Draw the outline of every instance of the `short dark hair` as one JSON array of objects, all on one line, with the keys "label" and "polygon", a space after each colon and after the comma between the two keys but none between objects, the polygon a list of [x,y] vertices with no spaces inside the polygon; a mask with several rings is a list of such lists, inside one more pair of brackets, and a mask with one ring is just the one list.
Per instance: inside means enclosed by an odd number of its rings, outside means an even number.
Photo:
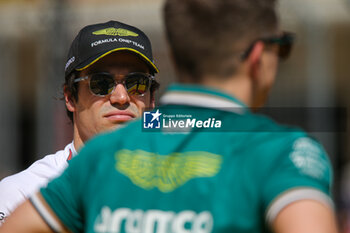
[{"label": "short dark hair", "polygon": [[[78,100],[78,83],[75,83],[74,80],[80,76],[80,72],[78,71],[73,71],[71,74],[66,77],[65,78],[65,82],[63,86],[65,90],[73,100],[77,102]],[[160,85],[156,80],[152,80],[150,88],[151,98],[152,100],[155,96],[155,91],[159,89]],[[71,121],[73,124],[74,122],[73,117],[73,113],[66,108],[66,111],[67,115]]]},{"label": "short dark hair", "polygon": [[[80,72],[78,71],[73,71],[71,74],[65,77],[65,83],[63,84],[64,92],[68,93],[69,97],[70,98],[75,100],[76,102],[78,99],[78,83],[75,83],[74,80],[79,77]],[[66,108],[66,111],[67,115],[73,124],[73,113]]]},{"label": "short dark hair", "polygon": [[200,82],[203,75],[213,75],[224,78],[234,74],[240,60],[240,55],[255,39],[276,33],[278,26],[278,21],[275,9],[275,0],[166,0],[164,7],[164,17],[167,37],[172,51],[176,67],[180,74],[180,82],[181,80],[181,74],[195,82]]}]

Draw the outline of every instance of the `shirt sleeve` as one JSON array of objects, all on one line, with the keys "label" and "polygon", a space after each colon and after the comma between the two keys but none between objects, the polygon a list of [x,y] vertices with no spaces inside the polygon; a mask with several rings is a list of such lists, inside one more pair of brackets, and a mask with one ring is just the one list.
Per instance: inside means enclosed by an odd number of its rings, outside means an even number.
[{"label": "shirt sleeve", "polygon": [[12,182],[10,177],[3,179],[0,183],[0,226],[14,209],[21,203],[25,200],[25,199],[24,195],[20,192],[19,188]]},{"label": "shirt sleeve", "polygon": [[81,210],[81,206],[78,198],[81,192],[80,186],[78,182],[78,178],[80,177],[78,169],[77,164],[72,162],[66,171],[62,175],[62,176],[50,183],[46,189],[42,189],[41,193],[43,197],[47,203],[52,209],[60,220],[70,229],[74,232],[80,231],[82,228]]},{"label": "shirt sleeve", "polygon": [[67,163],[64,159],[61,163],[60,159],[64,153],[64,151],[59,151],[54,154],[48,155],[41,159],[34,162],[31,166],[24,170],[20,172],[5,178],[0,182],[0,225],[12,212],[30,196],[38,191],[41,187],[46,186],[49,181],[53,178],[58,176],[64,169],[67,165]]},{"label": "shirt sleeve", "polygon": [[89,158],[91,158],[89,150],[82,150],[82,152],[71,160],[67,169],[63,173],[63,174],[49,183],[46,188],[42,188],[40,192],[43,198],[46,203],[43,205],[37,197],[33,196],[30,199],[32,203],[39,213],[49,225],[52,229],[56,229],[58,223],[53,221],[48,221],[48,219],[55,219],[48,216],[51,213],[40,207],[47,204],[60,221],[70,230],[73,232],[83,232],[83,210],[82,197],[84,194],[84,188],[89,178],[89,173],[92,164],[93,164]]},{"label": "shirt sleeve", "polygon": [[[77,156],[70,160],[69,165],[62,175],[50,182],[47,187],[40,190],[41,198],[36,195],[34,195],[29,199],[39,213],[52,229],[56,229],[61,223],[72,232],[83,232],[85,228],[86,209],[92,201],[86,198],[86,193],[90,193],[94,190],[89,190],[91,179],[96,176],[96,170],[100,165],[101,160],[105,157],[101,155],[105,152],[101,148],[101,144],[110,136],[108,134],[104,136],[100,135],[86,143]],[[55,216],[52,216],[52,211]]]},{"label": "shirt sleeve", "polygon": [[7,177],[3,179],[0,183],[0,218],[2,222],[7,217],[21,204],[32,194],[38,191],[40,187],[46,185],[52,173],[54,173],[48,163],[50,156],[47,156],[42,159],[35,162],[30,167],[23,171]]},{"label": "shirt sleeve", "polygon": [[330,196],[330,190],[332,179],[332,170],[330,162],[325,151],[319,143],[308,137],[299,137],[301,138],[294,139],[283,153],[276,158],[263,187],[263,199],[267,222],[271,224],[279,212],[287,205],[298,200],[309,199],[315,200],[323,203],[333,209],[333,203]]}]

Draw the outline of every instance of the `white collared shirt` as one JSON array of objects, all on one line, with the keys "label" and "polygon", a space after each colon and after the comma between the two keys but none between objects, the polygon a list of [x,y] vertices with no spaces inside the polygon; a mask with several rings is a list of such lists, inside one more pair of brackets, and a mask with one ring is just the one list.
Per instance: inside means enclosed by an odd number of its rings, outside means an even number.
[{"label": "white collared shirt", "polygon": [[38,191],[41,187],[45,187],[50,180],[59,176],[68,165],[68,161],[77,154],[73,142],[66,146],[63,150],[58,151],[54,154],[50,154],[35,162],[28,168],[18,173],[5,178],[0,181],[0,225],[9,214],[14,211],[15,208],[23,202],[31,195]]}]

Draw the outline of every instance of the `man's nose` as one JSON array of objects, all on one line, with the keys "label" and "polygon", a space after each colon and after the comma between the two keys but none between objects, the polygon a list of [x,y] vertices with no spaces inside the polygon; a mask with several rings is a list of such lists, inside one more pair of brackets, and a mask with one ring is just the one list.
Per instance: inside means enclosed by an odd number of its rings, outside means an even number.
[{"label": "man's nose", "polygon": [[123,84],[118,83],[115,89],[110,96],[110,101],[113,106],[113,104],[124,105],[130,103],[130,98],[126,89]]}]

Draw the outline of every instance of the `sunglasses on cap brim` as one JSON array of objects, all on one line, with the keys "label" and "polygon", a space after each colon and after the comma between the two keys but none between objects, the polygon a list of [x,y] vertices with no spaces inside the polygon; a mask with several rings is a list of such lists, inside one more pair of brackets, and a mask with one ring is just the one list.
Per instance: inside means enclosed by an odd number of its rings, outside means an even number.
[{"label": "sunglasses on cap brim", "polygon": [[283,32],[281,35],[277,36],[266,37],[255,40],[241,56],[241,60],[246,60],[249,55],[257,42],[260,41],[266,44],[275,44],[279,45],[278,56],[281,60],[284,60],[288,58],[290,54],[293,44],[295,40],[295,34],[293,33],[287,32]]},{"label": "sunglasses on cap brim", "polygon": [[[110,73],[102,72],[90,74],[86,76],[75,79],[74,82],[75,83],[85,80],[89,80],[89,88],[92,94],[98,96],[102,96],[100,97],[106,96],[112,93],[115,89],[118,84],[123,84],[126,90],[129,95],[142,96],[146,94],[149,90],[153,79],[154,81],[154,76],[145,73],[137,72],[130,73],[126,75],[114,75]],[[116,77],[122,77],[122,79],[116,81]]]}]

